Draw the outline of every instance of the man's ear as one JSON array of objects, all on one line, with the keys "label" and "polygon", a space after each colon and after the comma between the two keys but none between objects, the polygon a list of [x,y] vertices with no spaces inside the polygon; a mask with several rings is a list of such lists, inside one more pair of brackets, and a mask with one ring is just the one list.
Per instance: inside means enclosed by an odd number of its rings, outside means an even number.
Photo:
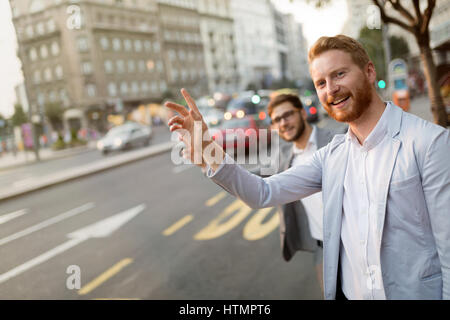
[{"label": "man's ear", "polygon": [[376,70],[373,62],[371,61],[369,61],[366,66],[365,70],[366,76],[367,76],[369,81],[371,84],[375,84],[376,78]]},{"label": "man's ear", "polygon": [[303,119],[305,122],[307,119],[307,113],[305,108],[303,107],[300,112]]}]

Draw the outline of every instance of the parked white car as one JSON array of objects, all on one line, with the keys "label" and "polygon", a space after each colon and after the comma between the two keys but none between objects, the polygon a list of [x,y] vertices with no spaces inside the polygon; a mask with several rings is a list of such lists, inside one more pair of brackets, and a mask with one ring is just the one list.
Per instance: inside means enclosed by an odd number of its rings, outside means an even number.
[{"label": "parked white car", "polygon": [[111,128],[105,136],[97,142],[97,149],[101,151],[105,155],[112,151],[116,151],[130,149],[134,147],[148,146],[152,137],[152,131],[151,127],[142,125],[138,123],[134,122],[127,122],[125,124]]}]

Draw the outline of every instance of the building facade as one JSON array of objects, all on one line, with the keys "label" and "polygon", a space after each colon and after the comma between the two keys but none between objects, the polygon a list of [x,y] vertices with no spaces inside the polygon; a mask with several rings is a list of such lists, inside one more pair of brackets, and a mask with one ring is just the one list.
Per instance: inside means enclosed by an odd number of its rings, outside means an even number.
[{"label": "building facade", "polygon": [[111,113],[123,113],[143,103],[161,100],[163,94],[167,89],[167,82],[159,33],[156,2],[146,0],[124,1],[110,0],[82,0],[78,1],[50,0],[10,0],[13,11],[13,21],[18,36],[19,50],[28,96],[33,113],[43,115],[46,104],[61,104],[65,111],[64,115],[65,125],[71,129],[76,129],[89,126],[104,130],[106,116]]},{"label": "building facade", "polygon": [[200,28],[204,50],[205,64],[207,72],[208,84],[208,92],[212,94],[216,92],[231,94],[239,90],[239,77],[238,63],[234,31],[234,22],[231,13],[231,0],[212,1],[208,0],[199,0],[198,5],[198,9],[200,16]]},{"label": "building facade", "polygon": [[273,13],[271,4],[269,0],[231,0],[231,11],[234,22],[234,32],[236,40],[236,49],[238,62],[239,76],[239,86],[241,90],[251,87],[257,87],[257,88],[270,86],[275,80],[281,78],[280,58],[278,54],[276,32]]}]

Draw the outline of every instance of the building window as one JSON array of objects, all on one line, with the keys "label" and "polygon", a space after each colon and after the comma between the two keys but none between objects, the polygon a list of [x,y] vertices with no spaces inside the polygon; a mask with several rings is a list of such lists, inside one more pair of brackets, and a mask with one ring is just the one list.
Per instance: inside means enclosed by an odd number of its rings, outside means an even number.
[{"label": "building window", "polygon": [[184,50],[180,50],[179,53],[179,59],[182,61],[184,61],[186,57],[186,55]]},{"label": "building window", "polygon": [[47,47],[46,45],[42,45],[40,48],[40,54],[42,59],[46,59],[48,56],[48,52]]},{"label": "building window", "polygon": [[136,52],[141,52],[142,50],[142,44],[141,40],[135,40],[134,43],[134,47]]},{"label": "building window", "polygon": [[119,38],[114,38],[113,41],[113,50],[116,51],[120,51],[121,49],[121,42]]},{"label": "building window", "polygon": [[129,52],[130,51],[132,50],[132,45],[131,40],[127,39],[125,39],[124,42],[124,47],[125,51]]},{"label": "building window", "polygon": [[33,27],[32,25],[28,25],[26,28],[26,35],[31,38],[32,36],[33,38],[34,32]]},{"label": "building window", "polygon": [[138,63],[138,66],[139,72],[145,72],[145,67],[146,69],[145,62],[144,60],[140,60]]},{"label": "building window", "polygon": [[38,105],[42,106],[44,105],[46,101],[44,93],[40,92],[37,95],[37,99]]},{"label": "building window", "polygon": [[87,61],[83,61],[85,62],[82,62],[82,72],[84,75],[88,75],[92,74],[93,71],[91,62]]},{"label": "building window", "polygon": [[159,53],[160,51],[160,46],[159,42],[154,42],[153,45],[153,49],[155,53]]},{"label": "building window", "polygon": [[108,84],[108,92],[109,96],[114,97],[117,95],[117,91],[116,84],[111,82],[111,83]]},{"label": "building window", "polygon": [[163,63],[161,61],[157,61],[156,66],[158,72],[162,73],[163,71]]},{"label": "building window", "polygon": [[151,84],[151,91],[154,93],[158,92],[157,91],[157,85],[156,81],[152,81]]},{"label": "building window", "polygon": [[109,74],[113,72],[113,64],[111,60],[108,60],[104,61],[104,64],[105,72]]},{"label": "building window", "polygon": [[151,42],[147,40],[145,40],[144,43],[144,47],[146,52],[150,52],[151,50]]},{"label": "building window", "polygon": [[53,90],[52,89],[49,93],[49,101],[51,102],[55,102],[57,99],[57,95],[55,91]]},{"label": "building window", "polygon": [[64,106],[68,106],[70,103],[67,93],[65,89],[61,89],[59,93],[60,97],[60,99],[63,103]]},{"label": "building window", "polygon": [[46,68],[44,71],[44,77],[45,81],[49,82],[50,81],[52,80],[52,73],[50,68]]},{"label": "building window", "polygon": [[57,79],[62,79],[63,77],[63,70],[61,66],[59,65],[55,67],[55,75]]},{"label": "building window", "polygon": [[166,81],[160,81],[160,86],[159,84],[160,92],[165,92],[167,90],[167,86],[165,82]]},{"label": "building window", "polygon": [[39,22],[36,26],[36,30],[38,35],[43,35],[45,32],[45,30],[43,22]]},{"label": "building window", "polygon": [[78,49],[80,52],[84,52],[88,51],[89,47],[88,46],[88,42],[86,37],[80,37],[77,39],[77,43]]},{"label": "building window", "polygon": [[53,42],[51,46],[51,52],[53,56],[55,56],[59,55],[60,50],[59,45],[57,42]]},{"label": "building window", "polygon": [[32,0],[32,1],[29,8],[30,12],[30,13],[34,13],[43,10],[45,6],[42,0]]},{"label": "building window", "polygon": [[129,60],[128,63],[128,72],[133,73],[135,72],[135,62],[133,60]]},{"label": "building window", "polygon": [[117,72],[120,73],[124,73],[125,71],[125,64],[123,60],[117,60],[116,64],[117,68]]},{"label": "building window", "polygon": [[145,93],[147,93],[149,88],[148,89],[148,85],[147,82],[143,81],[141,84],[141,91]]},{"label": "building window", "polygon": [[95,97],[96,95],[96,88],[95,84],[87,84],[86,87],[87,96],[90,97]]},{"label": "building window", "polygon": [[100,40],[100,44],[103,50],[108,50],[109,48],[109,41],[107,37],[101,37]]},{"label": "building window", "polygon": [[56,25],[53,19],[51,19],[47,21],[47,28],[48,32],[54,32],[56,29]]},{"label": "building window", "polygon": [[37,54],[36,50],[35,48],[31,48],[29,54],[31,61],[36,61],[38,57]]},{"label": "building window", "polygon": [[139,86],[137,82],[135,81],[133,81],[131,85],[132,93],[134,94],[138,94],[139,92]]},{"label": "building window", "polygon": [[126,82],[122,82],[120,86],[120,90],[121,94],[127,94],[128,90],[128,86]]},{"label": "building window", "polygon": [[168,56],[170,61],[172,61],[176,60],[176,54],[174,50],[172,49],[168,51]]}]

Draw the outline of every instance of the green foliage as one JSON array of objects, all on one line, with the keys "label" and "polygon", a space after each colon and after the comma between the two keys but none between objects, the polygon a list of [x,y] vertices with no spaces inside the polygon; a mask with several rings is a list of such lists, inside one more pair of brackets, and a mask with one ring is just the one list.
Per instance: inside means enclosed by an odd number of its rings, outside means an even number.
[{"label": "green foliage", "polygon": [[61,105],[57,103],[47,103],[45,106],[45,114],[52,126],[54,130],[61,130],[63,125],[62,123],[63,117],[63,113],[64,111]]},{"label": "green foliage", "polygon": [[15,111],[11,119],[13,126],[19,126],[29,121],[21,105],[20,104],[16,104],[14,107]]},{"label": "green foliage", "polygon": [[[364,47],[369,55],[369,56],[374,63],[377,73],[377,79],[386,79],[386,64],[383,47],[383,40],[382,31],[379,29],[369,29],[365,27],[360,30],[358,40]],[[388,38],[391,49],[391,59],[400,58],[405,59],[409,53],[409,49],[406,41],[402,37],[392,36]]]}]

